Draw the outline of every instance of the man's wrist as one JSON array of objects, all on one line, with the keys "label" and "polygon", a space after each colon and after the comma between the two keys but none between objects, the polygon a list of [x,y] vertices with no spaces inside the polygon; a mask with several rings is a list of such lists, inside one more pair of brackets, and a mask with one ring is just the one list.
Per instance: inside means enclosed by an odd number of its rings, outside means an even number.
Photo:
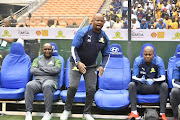
[{"label": "man's wrist", "polygon": [[76,62],[75,63],[77,67],[80,61],[78,61]]}]

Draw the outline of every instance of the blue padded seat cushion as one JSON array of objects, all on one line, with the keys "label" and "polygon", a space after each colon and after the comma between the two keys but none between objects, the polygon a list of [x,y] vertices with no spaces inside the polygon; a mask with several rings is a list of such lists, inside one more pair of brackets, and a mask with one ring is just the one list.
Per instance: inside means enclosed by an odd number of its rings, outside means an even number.
[{"label": "blue padded seat cushion", "polygon": [[25,88],[13,89],[4,88],[0,88],[0,99],[23,99],[24,97]]},{"label": "blue padded seat cushion", "polygon": [[[44,96],[43,93],[37,93],[36,95],[35,93],[34,100],[44,100]],[[53,96],[53,100],[59,100],[60,96],[60,90],[58,90],[54,92]]]},{"label": "blue padded seat cushion", "polygon": [[95,94],[95,101],[97,106],[102,109],[110,111],[113,110],[117,110],[128,107],[130,103],[129,97],[129,93],[128,90],[107,90],[99,89]]},{"label": "blue padded seat cushion", "polygon": [[[73,102],[76,103],[84,103],[86,98],[86,92],[82,92],[78,91],[80,92],[76,92]],[[67,90],[64,90],[60,93],[62,101],[65,102],[67,95]]]},{"label": "blue padded seat cushion", "polygon": [[140,103],[159,103],[160,101],[159,94],[151,94],[145,95],[137,94],[137,102]]}]

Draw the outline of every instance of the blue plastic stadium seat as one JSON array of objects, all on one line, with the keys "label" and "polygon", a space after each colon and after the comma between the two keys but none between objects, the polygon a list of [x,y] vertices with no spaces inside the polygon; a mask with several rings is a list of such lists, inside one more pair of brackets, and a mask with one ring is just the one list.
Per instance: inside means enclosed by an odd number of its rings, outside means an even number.
[{"label": "blue plastic stadium seat", "polygon": [[110,56],[104,72],[102,76],[98,78],[99,84],[99,89],[95,94],[95,102],[98,108],[105,110],[111,111],[114,110],[118,110],[129,106],[130,103],[129,98],[129,94],[127,89],[129,84],[131,80],[131,74],[130,63],[128,59],[124,56],[123,55],[122,49],[120,45],[118,44],[112,44],[110,47]]},{"label": "blue plastic stadium seat", "polygon": [[[53,49],[52,57],[56,57],[54,58],[62,60],[61,61],[61,69],[59,78],[58,83],[58,89],[60,89],[61,88],[63,84],[64,72],[64,67],[65,63],[64,62],[64,58],[58,54],[58,50],[56,44],[54,43],[49,43],[52,45]],[[44,100],[44,96],[43,93],[37,93],[36,95],[35,93],[34,100]],[[53,96],[53,100],[59,100],[60,98],[60,90],[56,90],[58,91],[54,92]],[[40,57],[44,57],[42,56],[44,55],[40,56]]]},{"label": "blue plastic stadium seat", "polygon": [[[137,102],[140,103],[159,103],[160,102],[159,95],[160,94],[152,94],[144,95],[138,94],[137,97]],[[156,52],[155,47],[151,44],[147,43],[149,44],[144,44],[141,50],[140,58],[141,57],[143,57],[143,51],[146,46],[150,46],[154,48],[154,54],[155,52],[154,57],[158,57],[156,54]]]},{"label": "blue plastic stadium seat", "polygon": [[175,63],[180,60],[180,44],[179,44],[176,49],[175,54],[174,56],[169,59],[167,71],[167,76],[168,84],[169,88],[173,88],[172,81],[172,74]]},{"label": "blue plastic stadium seat", "polygon": [[11,47],[10,54],[7,55],[4,60],[2,64],[1,73],[1,77],[0,81],[1,85],[0,90],[0,99],[23,99],[26,85],[30,78],[30,73],[31,61],[29,56],[25,54],[24,48],[23,47],[21,43],[16,43],[13,43]]},{"label": "blue plastic stadium seat", "polygon": [[137,97],[137,102],[140,103],[159,103],[160,99],[159,101],[159,94],[150,94],[144,95],[138,94]]},{"label": "blue plastic stadium seat", "polygon": [[[84,103],[86,98],[86,92],[85,83],[83,75],[82,74],[80,81],[77,91],[74,98],[73,102],[78,103]],[[69,76],[70,62],[70,57],[67,61],[66,69],[65,76],[65,85],[67,89],[69,85]],[[60,94],[62,101],[65,102],[66,100],[67,94],[67,90],[63,90]]]}]

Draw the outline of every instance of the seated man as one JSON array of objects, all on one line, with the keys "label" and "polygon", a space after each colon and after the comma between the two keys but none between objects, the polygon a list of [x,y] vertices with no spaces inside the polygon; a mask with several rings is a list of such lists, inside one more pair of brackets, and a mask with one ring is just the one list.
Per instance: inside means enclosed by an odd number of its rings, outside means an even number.
[{"label": "seated man", "polygon": [[173,112],[174,120],[178,120],[178,106],[180,103],[180,61],[178,61],[175,65],[173,71],[172,79],[173,79],[172,81],[173,87],[171,91],[171,98],[170,100]]},{"label": "seated man", "polygon": [[42,50],[44,55],[44,57],[40,57],[35,59],[32,64],[31,69],[31,74],[35,75],[34,76],[34,80],[30,81],[26,86],[25,97],[26,110],[27,110],[26,116],[26,120],[32,120],[32,114],[31,116],[32,111],[32,107],[34,98],[34,94],[41,92],[43,92],[44,96],[45,110],[45,114],[42,120],[50,120],[51,118],[51,111],[53,99],[53,94],[57,88],[58,84],[58,79],[61,67],[61,61],[58,59],[52,57],[53,49],[51,44],[49,43],[45,43],[43,46]]},{"label": "seated man", "polygon": [[136,106],[137,102],[137,94],[160,94],[160,119],[164,120],[168,120],[167,119],[165,115],[166,107],[166,103],[168,95],[168,86],[166,82],[165,81],[165,69],[164,64],[161,58],[157,56],[158,57],[154,57],[154,51],[153,47],[149,46],[146,46],[143,51],[143,57],[140,57],[136,58],[134,63],[133,70],[132,80],[134,81],[129,84],[129,93],[131,105],[131,113],[128,118],[129,120],[133,118],[138,119],[139,119],[139,114],[138,114]]}]

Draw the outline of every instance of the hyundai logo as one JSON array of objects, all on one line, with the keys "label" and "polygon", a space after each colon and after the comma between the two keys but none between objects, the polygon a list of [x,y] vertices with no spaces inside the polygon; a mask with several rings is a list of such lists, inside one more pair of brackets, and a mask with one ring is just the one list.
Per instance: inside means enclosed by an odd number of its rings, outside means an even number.
[{"label": "hyundai logo", "polygon": [[57,50],[55,50],[55,46],[52,46],[53,50],[53,53],[57,52]]},{"label": "hyundai logo", "polygon": [[122,52],[119,52],[119,48],[115,47],[113,47],[109,50],[111,51],[110,54],[122,55]]}]

